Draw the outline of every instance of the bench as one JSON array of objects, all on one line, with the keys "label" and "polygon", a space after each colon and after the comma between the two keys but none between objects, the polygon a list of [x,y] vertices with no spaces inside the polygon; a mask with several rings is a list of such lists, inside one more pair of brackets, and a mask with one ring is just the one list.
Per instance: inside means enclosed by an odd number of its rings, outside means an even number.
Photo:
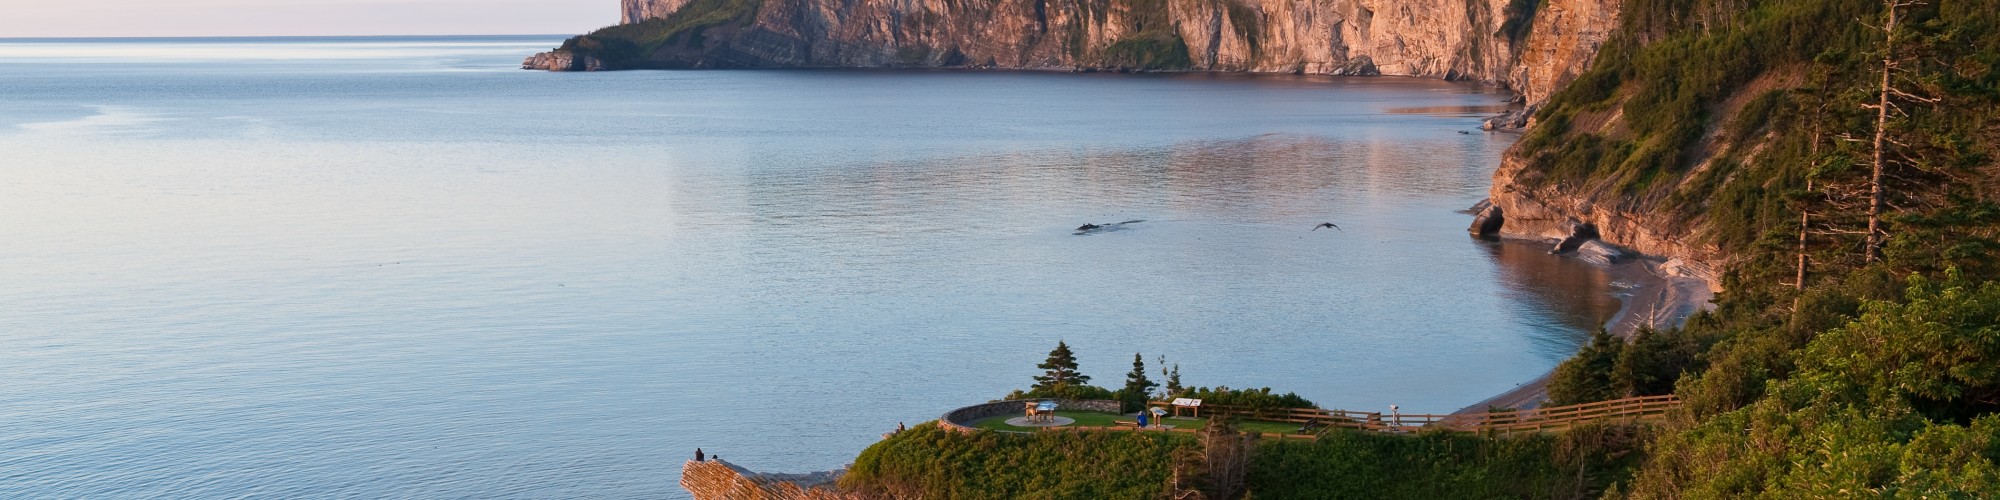
[{"label": "bench", "polygon": [[1114,420],[1113,422],[1115,426],[1120,428],[1129,427],[1135,428],[1139,427],[1138,422],[1129,420]]}]

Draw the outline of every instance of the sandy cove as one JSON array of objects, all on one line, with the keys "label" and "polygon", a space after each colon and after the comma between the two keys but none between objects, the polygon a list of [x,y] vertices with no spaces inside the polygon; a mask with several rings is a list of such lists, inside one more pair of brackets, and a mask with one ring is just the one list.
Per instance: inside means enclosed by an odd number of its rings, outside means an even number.
[{"label": "sandy cove", "polygon": [[[1615,282],[1630,283],[1632,287],[1619,297],[1621,304],[1620,309],[1604,326],[1613,335],[1627,340],[1641,327],[1660,329],[1679,327],[1696,312],[1713,307],[1714,294],[1707,283],[1699,279],[1673,275],[1662,269],[1663,261],[1644,256],[1605,266]],[[1547,400],[1547,384],[1553,374],[1552,370],[1513,389],[1458,410],[1455,414],[1485,413],[1491,408],[1527,409],[1539,407]],[[1566,254],[1560,258],[1575,258]]]}]

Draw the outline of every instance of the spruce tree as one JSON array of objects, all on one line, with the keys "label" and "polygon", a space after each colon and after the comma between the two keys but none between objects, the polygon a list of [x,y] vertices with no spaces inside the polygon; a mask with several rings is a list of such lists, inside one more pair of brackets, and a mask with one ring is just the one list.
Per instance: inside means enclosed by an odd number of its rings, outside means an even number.
[{"label": "spruce tree", "polygon": [[1149,379],[1146,373],[1142,355],[1136,352],[1132,370],[1128,375],[1126,383],[1122,391],[1122,400],[1129,404],[1143,406],[1146,402],[1150,393],[1158,384]]},{"label": "spruce tree", "polygon": [[1178,364],[1174,364],[1167,378],[1166,386],[1167,396],[1172,397],[1177,396],[1183,392],[1184,388],[1181,383]]},{"label": "spruce tree", "polygon": [[1134,355],[1133,370],[1129,373],[1124,389],[1130,393],[1142,395],[1149,394],[1152,389],[1157,388],[1159,384],[1150,380],[1145,371],[1145,367],[1142,356],[1138,353]]},{"label": "spruce tree", "polygon": [[1557,406],[1579,404],[1616,399],[1621,397],[1614,381],[1614,371],[1621,353],[1627,342],[1612,335],[1600,328],[1593,336],[1591,343],[1580,350],[1578,354],[1560,364],[1553,373],[1547,385],[1548,405]]},{"label": "spruce tree", "polygon": [[1058,346],[1050,352],[1048,359],[1036,367],[1045,370],[1045,374],[1035,377],[1036,383],[1032,389],[1058,390],[1065,387],[1080,386],[1088,382],[1089,377],[1078,373],[1078,365],[1071,350],[1064,341],[1059,341]]}]

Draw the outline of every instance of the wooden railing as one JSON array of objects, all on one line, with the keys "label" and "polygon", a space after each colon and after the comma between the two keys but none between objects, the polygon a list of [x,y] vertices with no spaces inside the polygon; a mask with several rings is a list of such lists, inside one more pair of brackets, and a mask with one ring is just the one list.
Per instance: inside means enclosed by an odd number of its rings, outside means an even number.
[{"label": "wooden railing", "polygon": [[[1645,418],[1664,414],[1681,403],[1675,395],[1660,395],[1629,398],[1576,405],[1472,414],[1389,414],[1340,410],[1284,408],[1256,408],[1221,405],[1202,405],[1202,411],[1213,416],[1301,424],[1301,429],[1294,433],[1265,433],[1281,437],[1318,436],[1331,429],[1342,428],[1382,432],[1402,433],[1433,429],[1481,433],[1535,432],[1566,429],[1584,423],[1635,422]],[[1152,405],[1166,405],[1163,401]]]}]

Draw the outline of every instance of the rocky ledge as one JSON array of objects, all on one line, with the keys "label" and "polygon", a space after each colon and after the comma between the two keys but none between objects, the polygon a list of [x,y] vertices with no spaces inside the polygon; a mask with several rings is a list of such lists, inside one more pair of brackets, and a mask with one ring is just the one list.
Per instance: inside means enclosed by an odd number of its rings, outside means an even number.
[{"label": "rocky ledge", "polygon": [[1698,228],[1672,219],[1671,215],[1654,211],[1627,210],[1619,201],[1570,192],[1559,187],[1540,187],[1526,178],[1525,162],[1510,151],[1496,171],[1489,197],[1471,210],[1476,215],[1469,231],[1476,235],[1544,241],[1554,244],[1554,253],[1578,252],[1581,257],[1609,262],[1639,254],[1665,259],[1659,270],[1669,276],[1701,280],[1713,293],[1722,291],[1718,270],[1722,254],[1715,245],[1699,243]]},{"label": "rocky ledge", "polygon": [[553,71],[602,71],[608,69],[602,61],[587,55],[580,56],[567,51],[558,50],[534,54],[526,59],[523,63],[522,69]]}]

